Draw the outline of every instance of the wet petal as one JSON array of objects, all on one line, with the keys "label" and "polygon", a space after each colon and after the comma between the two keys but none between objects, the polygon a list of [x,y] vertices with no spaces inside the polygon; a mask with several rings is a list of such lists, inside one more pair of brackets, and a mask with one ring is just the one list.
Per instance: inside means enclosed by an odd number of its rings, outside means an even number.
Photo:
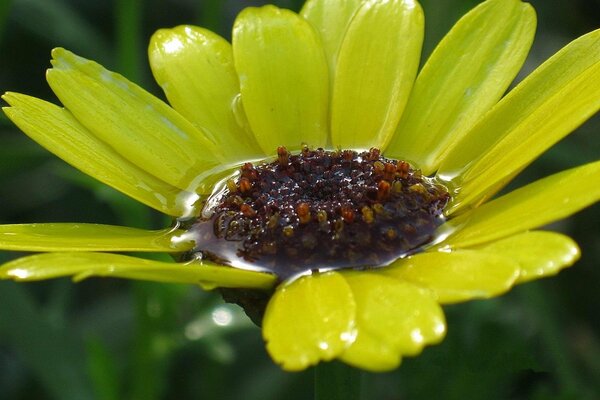
[{"label": "wet petal", "polygon": [[354,320],[355,316],[355,304],[350,288],[340,274],[333,272],[303,277],[289,284],[279,286],[267,307],[263,324],[263,336],[267,344],[267,349],[273,359],[285,369],[291,371],[300,370],[317,363],[321,360],[328,361],[340,355],[343,351],[355,338]]},{"label": "wet petal", "polygon": [[234,25],[233,34],[233,49],[236,69],[239,75],[243,105],[251,127],[263,151],[271,155],[278,146],[286,145],[291,151],[301,148],[301,142],[305,142],[314,147],[325,146],[327,142],[328,95],[329,91],[328,74],[325,56],[318,35],[309,23],[291,11],[277,8],[273,6],[265,6],[260,8],[248,8],[240,13]]},{"label": "wet petal", "polygon": [[168,263],[109,253],[79,252],[75,253],[46,253],[20,258],[0,266],[0,279],[12,279],[18,281],[33,281],[68,276],[72,276],[76,281],[95,276],[100,277],[111,277],[174,283],[198,284],[209,289],[216,287],[234,287],[268,289],[274,285],[276,279],[273,275],[208,264],[198,264],[194,263],[186,264]]},{"label": "wet petal", "polygon": [[488,198],[514,175],[556,142],[571,132],[597,111],[600,105],[600,29],[579,38],[568,45],[547,61],[523,81],[480,121],[448,155],[442,163],[438,175],[445,179],[454,180],[455,185],[461,188],[450,207],[455,211],[475,203],[482,198]]},{"label": "wet petal", "polygon": [[[359,333],[364,331],[393,348],[401,355],[416,355],[420,353],[425,345],[441,342],[445,334],[445,319],[441,308],[435,300],[431,292],[411,284],[394,279],[379,273],[359,272],[350,272],[343,275],[349,284],[356,303],[356,326]],[[346,353],[352,353],[351,346]]]},{"label": "wet petal", "polygon": [[97,137],[111,146],[117,152],[134,164],[162,180],[181,189],[187,189],[191,181],[201,172],[216,166],[221,155],[213,143],[190,123],[166,104],[118,74],[110,72],[98,64],[75,55],[63,49],[54,49],[52,62],[54,67],[47,72],[47,79],[54,92],[69,111],[88,129]]},{"label": "wet petal", "polygon": [[69,111],[52,104],[36,98],[16,93],[6,93],[2,98],[12,106],[3,108],[6,115],[26,134],[48,150],[83,172],[143,203],[166,214],[174,216],[186,215],[185,198],[190,195],[146,172],[127,160],[108,145],[97,138],[77,121]]},{"label": "wet petal", "polygon": [[174,241],[173,238],[179,235],[182,231],[167,229],[153,231],[117,226],[94,224],[70,223],[37,223],[32,224],[22,224],[0,225],[0,249],[7,250],[30,251],[121,251],[172,252],[189,250],[194,244],[190,241]]},{"label": "wet petal", "polygon": [[431,289],[436,295],[437,300],[442,304],[455,303],[478,298],[488,298],[496,296],[505,292],[511,288],[519,276],[519,264],[501,253],[493,254],[481,251],[469,250],[459,250],[451,252],[426,252],[404,259],[399,260],[390,267],[381,270],[384,274]]},{"label": "wet petal", "polygon": [[517,0],[492,0],[482,3],[467,14],[457,23],[436,48],[419,74],[398,128],[385,152],[389,156],[414,162],[427,175],[435,172],[448,149],[468,131],[482,115],[500,99],[516,75],[525,60],[534,37],[536,22],[535,12],[531,5]]},{"label": "wet petal", "polygon": [[265,155],[260,149],[253,136],[243,125],[244,117],[233,114],[242,112],[237,104],[240,90],[238,78],[233,63],[233,56],[231,46],[225,39],[205,29],[192,26],[181,26],[171,29],[160,29],[152,36],[149,47],[149,60],[155,78],[164,91],[170,103],[177,111],[209,136],[216,144],[227,160],[245,160]]},{"label": "wet petal", "polygon": [[394,370],[401,364],[402,357],[400,352],[393,346],[381,340],[377,337],[370,333],[368,329],[363,329],[359,327],[357,330],[357,335],[355,341],[341,354],[340,359],[346,363],[355,367],[374,372],[382,372]]},{"label": "wet petal", "polygon": [[448,231],[449,235],[439,246],[450,248],[463,248],[485,243],[541,226],[566,217],[600,200],[600,185],[595,184],[600,181],[600,161],[552,175],[516,190],[457,217],[451,219],[439,228],[441,234]]},{"label": "wet petal", "polygon": [[337,63],[337,57],[341,43],[351,19],[360,5],[360,4],[367,0],[339,0],[335,2],[327,0],[309,0],[304,5],[300,14],[314,26],[320,34],[321,39],[326,55],[329,67],[330,76],[334,76],[335,67]]},{"label": "wet petal", "polygon": [[575,242],[567,236],[555,232],[533,231],[524,233],[491,243],[481,247],[482,251],[494,253],[513,259],[520,265],[520,275],[516,282],[521,283],[556,274],[562,269],[570,266],[581,257],[579,248]]},{"label": "wet petal", "polygon": [[384,147],[396,128],[412,87],[419,63],[424,27],[424,17],[420,5],[413,0],[370,0],[363,4],[353,18],[344,37],[339,53],[333,85],[332,114],[331,128],[333,145],[344,148],[367,149],[373,146]]}]

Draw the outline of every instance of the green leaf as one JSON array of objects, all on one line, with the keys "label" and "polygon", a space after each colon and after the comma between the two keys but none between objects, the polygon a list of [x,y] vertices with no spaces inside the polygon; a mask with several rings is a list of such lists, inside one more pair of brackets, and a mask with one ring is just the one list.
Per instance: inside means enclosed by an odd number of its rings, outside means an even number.
[{"label": "green leaf", "polygon": [[120,393],[119,370],[114,356],[100,338],[94,337],[87,340],[86,348],[88,357],[88,369],[94,388],[97,400],[117,400],[121,398]]},{"label": "green leaf", "polygon": [[142,0],[115,0],[115,4],[117,51],[117,66],[119,71],[131,80],[138,82],[142,82],[142,78],[141,74],[142,68],[143,55],[142,50],[145,44],[142,38],[142,20],[144,13]]},{"label": "green leaf", "polygon": [[[58,43],[78,51],[93,52],[93,56],[103,60],[108,61],[112,59],[112,51],[109,42],[102,34],[97,26],[89,22],[78,12],[77,8],[64,1],[58,0],[13,0],[11,15],[21,26],[42,38],[53,46]],[[7,3],[4,0],[0,3]]]},{"label": "green leaf", "polygon": [[2,40],[6,23],[11,10],[12,0],[5,0],[1,2],[0,3],[0,45],[2,42]]},{"label": "green leaf", "polygon": [[0,282],[0,337],[15,350],[33,372],[36,378],[53,399],[62,400],[82,400],[93,399],[92,389],[86,373],[86,358],[82,344],[69,327],[56,328],[48,321],[44,311],[37,307],[33,299],[22,286],[9,282]]}]

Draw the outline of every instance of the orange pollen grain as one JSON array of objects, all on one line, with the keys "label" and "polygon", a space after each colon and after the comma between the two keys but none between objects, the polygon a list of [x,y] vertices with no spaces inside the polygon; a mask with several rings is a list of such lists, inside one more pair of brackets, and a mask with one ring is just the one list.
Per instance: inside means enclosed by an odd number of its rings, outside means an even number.
[{"label": "orange pollen grain", "polygon": [[378,201],[382,201],[386,200],[389,196],[390,194],[390,190],[391,186],[389,182],[385,180],[381,180],[378,185],[377,192],[377,199]]},{"label": "orange pollen grain", "polygon": [[284,167],[288,165],[289,161],[289,153],[287,150],[284,146],[281,146],[277,148],[278,161],[280,165],[280,166]]},{"label": "orange pollen grain", "polygon": [[405,179],[409,176],[410,164],[406,162],[402,161],[399,161],[397,167],[396,166],[398,176],[403,179]]},{"label": "orange pollen grain", "polygon": [[252,217],[256,215],[256,211],[250,206],[246,204],[242,204],[240,207],[240,210],[243,215],[247,217]]},{"label": "orange pollen grain", "polygon": [[385,163],[383,173],[384,179],[389,181],[393,181],[394,178],[396,173],[396,166],[392,163]]},{"label": "orange pollen grain", "polygon": [[311,215],[309,205],[306,203],[300,203],[296,208],[296,212],[298,216],[299,220],[301,224],[305,224],[311,221]]},{"label": "orange pollen grain", "polygon": [[355,214],[353,210],[350,206],[342,206],[341,211],[341,215],[344,221],[348,223],[350,223],[354,221]]},{"label": "orange pollen grain", "polygon": [[244,193],[249,192],[252,188],[252,184],[249,179],[245,178],[241,178],[239,184],[239,188],[242,193]]}]

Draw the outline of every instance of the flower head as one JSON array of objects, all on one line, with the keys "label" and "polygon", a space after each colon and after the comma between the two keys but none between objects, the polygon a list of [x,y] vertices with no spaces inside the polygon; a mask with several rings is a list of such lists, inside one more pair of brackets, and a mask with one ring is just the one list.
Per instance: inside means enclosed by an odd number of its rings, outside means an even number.
[{"label": "flower head", "polygon": [[[403,357],[419,354],[424,346],[442,341],[446,328],[441,305],[500,295],[516,284],[553,274],[577,261],[579,247],[564,234],[531,230],[569,215],[599,200],[600,189],[587,183],[600,179],[600,161],[556,174],[492,199],[506,184],[539,155],[600,109],[600,30],[582,36],[558,52],[503,97],[523,63],[533,39],[536,16],[531,6],[518,0],[486,0],[458,21],[419,71],[424,19],[420,5],[414,0],[309,0],[299,14],[271,6],[244,9],[234,24],[232,44],[205,29],[186,25],[156,32],[149,46],[150,65],[171,107],[119,75],[63,49],[55,49],[47,80],[65,108],[21,94],[6,93],[4,113],[39,144],[89,175],[174,219],[173,227],[157,231],[89,224],[29,224],[0,226],[0,249],[44,252],[9,262],[0,268],[0,279],[32,280],[71,275],[76,279],[105,276],[198,284],[207,289],[220,288],[225,298],[240,303],[261,325],[269,354],[287,370],[296,370],[336,358],[364,369],[378,371],[396,368]],[[115,253],[149,251],[177,253],[180,263],[164,263]]]}]

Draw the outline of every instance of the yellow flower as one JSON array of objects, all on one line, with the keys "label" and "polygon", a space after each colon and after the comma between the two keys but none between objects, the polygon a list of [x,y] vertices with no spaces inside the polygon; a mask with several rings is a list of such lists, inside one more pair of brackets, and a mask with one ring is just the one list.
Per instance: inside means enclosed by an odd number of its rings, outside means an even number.
[{"label": "yellow flower", "polygon": [[536,22],[533,7],[517,0],[488,0],[461,18],[418,72],[424,22],[421,8],[415,0],[309,0],[299,14],[271,6],[244,9],[234,24],[232,45],[212,32],[188,25],[156,32],[148,48],[152,70],[173,108],[119,75],[63,49],[55,49],[47,80],[65,108],[21,94],[5,93],[5,113],[23,131],[47,149],[89,175],[147,205],[174,218],[199,216],[198,204],[234,166],[246,160],[265,158],[281,145],[297,152],[303,142],[314,148],[382,149],[386,157],[405,160],[450,189],[452,198],[444,210],[446,221],[437,231],[436,240],[417,253],[398,259],[388,266],[370,269],[342,269],[305,275],[289,283],[278,284],[275,275],[220,265],[205,259],[181,263],[165,263],[111,253],[131,251],[185,253],[197,245],[180,226],[158,231],[88,224],[33,224],[0,226],[0,249],[45,252],[11,261],[0,268],[0,279],[33,280],[72,275],[77,279],[100,276],[192,283],[211,289],[216,287],[273,290],[263,321],[263,332],[269,354],[286,370],[296,370],[337,358],[357,367],[377,371],[396,369],[402,357],[419,354],[424,346],[442,341],[446,328],[441,305],[502,294],[513,285],[556,273],[579,258],[578,246],[563,234],[530,230],[569,215],[599,200],[600,161],[553,175],[499,197],[489,200],[539,155],[600,109],[600,31],[594,31],[570,43],[502,97],[524,62],[533,38]]}]

